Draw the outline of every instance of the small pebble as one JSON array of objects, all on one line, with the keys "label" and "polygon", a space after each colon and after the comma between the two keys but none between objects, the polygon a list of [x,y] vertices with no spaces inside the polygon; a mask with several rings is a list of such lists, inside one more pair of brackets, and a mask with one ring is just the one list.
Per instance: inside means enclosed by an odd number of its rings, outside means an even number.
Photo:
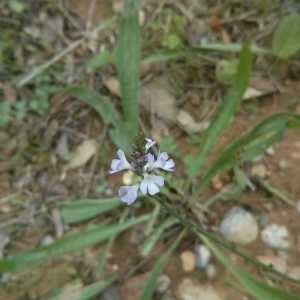
[{"label": "small pebble", "polygon": [[266,154],[270,156],[274,156],[275,155],[275,151],[273,147],[272,146],[268,148],[267,148],[265,152],[266,152]]},{"label": "small pebble", "polygon": [[55,240],[54,239],[49,233],[48,235],[44,236],[41,241],[41,245],[44,246],[48,246],[54,243]]},{"label": "small pebble", "polygon": [[157,292],[162,294],[166,293],[169,288],[171,284],[171,280],[170,277],[165,274],[163,274],[159,276],[157,282]]},{"label": "small pebble", "polygon": [[253,177],[257,177],[263,179],[267,177],[268,176],[268,172],[266,166],[263,164],[256,164],[258,165],[254,165],[251,170],[251,174]]},{"label": "small pebble", "polygon": [[217,275],[217,267],[213,264],[208,264],[207,268],[206,269],[206,275],[209,280],[215,279]]},{"label": "small pebble", "polygon": [[146,18],[145,12],[142,10],[140,10],[139,13],[139,23],[141,26],[144,25]]},{"label": "small pebble", "polygon": [[289,238],[289,234],[287,229],[285,226],[281,226],[276,224],[269,224],[261,233],[261,237],[264,243],[268,246],[275,249],[285,249],[289,248],[290,244],[288,238]]},{"label": "small pebble", "polygon": [[209,249],[206,246],[202,245],[196,245],[195,249],[196,257],[196,266],[201,270],[205,270],[209,263],[211,258],[211,253]]},{"label": "small pebble", "polygon": [[223,237],[228,240],[232,242],[238,243],[244,245],[248,244],[256,240],[258,233],[258,225],[255,218],[253,214],[243,208],[239,207],[234,207],[228,211],[222,221],[220,227],[220,232]]},{"label": "small pebble", "polygon": [[185,278],[180,284],[178,288],[178,298],[181,300],[201,300],[199,299],[208,300],[222,300],[222,299],[217,290],[211,285],[205,284],[201,284],[198,282],[194,280],[188,279],[190,278]]},{"label": "small pebble", "polygon": [[122,0],[114,0],[111,2],[113,2],[112,6],[113,10],[113,12],[121,14],[123,12],[124,4]]},{"label": "small pebble", "polygon": [[120,85],[118,79],[114,77],[109,77],[104,80],[104,84],[107,89],[113,94],[119,96],[120,96]]},{"label": "small pebble", "polygon": [[218,191],[222,189],[224,185],[224,184],[219,175],[218,175],[214,177],[211,182],[213,188]]},{"label": "small pebble", "polygon": [[281,171],[282,171],[286,170],[289,166],[289,165],[288,161],[284,160],[280,160],[278,164]]},{"label": "small pebble", "polygon": [[183,270],[186,272],[191,272],[195,270],[196,264],[196,255],[191,251],[185,251],[181,253],[180,257],[182,265]]}]

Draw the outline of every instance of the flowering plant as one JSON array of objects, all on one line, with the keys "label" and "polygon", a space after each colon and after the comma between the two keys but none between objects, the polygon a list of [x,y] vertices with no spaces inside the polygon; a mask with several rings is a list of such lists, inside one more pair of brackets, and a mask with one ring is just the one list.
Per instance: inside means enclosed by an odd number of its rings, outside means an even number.
[{"label": "flowering plant", "polygon": [[146,194],[153,195],[159,193],[160,189],[164,184],[164,178],[156,173],[160,170],[167,171],[169,172],[174,171],[175,163],[173,159],[169,158],[169,156],[166,152],[162,152],[158,149],[157,155],[153,149],[156,144],[156,142],[151,139],[145,138],[146,143],[143,150],[137,149],[132,153],[132,162],[128,162],[128,161],[123,150],[119,149],[117,152],[117,158],[112,160],[110,174],[125,170],[129,170],[138,175],[140,179],[137,184],[128,186],[120,186],[118,193],[121,201],[129,205],[133,203],[137,199],[139,189],[145,196]]}]

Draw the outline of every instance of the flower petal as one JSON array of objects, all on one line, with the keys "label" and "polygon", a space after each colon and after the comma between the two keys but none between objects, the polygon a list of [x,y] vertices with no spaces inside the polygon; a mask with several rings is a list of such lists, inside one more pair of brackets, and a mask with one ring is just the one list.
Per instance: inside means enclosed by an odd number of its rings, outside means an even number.
[{"label": "flower petal", "polygon": [[117,152],[117,154],[119,158],[125,167],[130,169],[131,167],[130,163],[127,160],[125,154],[123,150],[119,149]]},{"label": "flower petal", "polygon": [[164,170],[169,171],[174,171],[175,163],[173,159],[168,159],[170,160],[166,161],[163,167]]},{"label": "flower petal", "polygon": [[147,194],[153,195],[157,194],[160,190],[159,187],[164,185],[164,178],[161,176],[154,175],[146,173],[144,174],[144,178],[142,181],[140,185],[140,189],[143,194]]},{"label": "flower petal", "polygon": [[144,170],[147,171],[149,170],[150,172],[152,169],[152,167],[155,161],[154,155],[150,154],[152,153],[148,153],[145,155],[145,159],[146,163],[144,167]]},{"label": "flower petal", "polygon": [[121,186],[118,193],[121,201],[129,205],[130,205],[137,199],[137,195],[139,186],[137,185],[133,185],[135,186]]},{"label": "flower petal", "polygon": [[146,145],[145,146],[146,152],[154,145],[157,143],[153,140],[149,138],[144,139],[146,140]]},{"label": "flower petal", "polygon": [[140,185],[140,189],[143,194],[146,195],[147,193],[147,180],[143,179]]},{"label": "flower petal", "polygon": [[119,149],[117,152],[118,159],[113,159],[111,163],[111,170],[108,172],[111,174],[120,171],[129,169],[130,171],[132,168],[131,164],[127,161],[125,154],[123,150]]},{"label": "flower petal", "polygon": [[152,183],[148,184],[148,191],[150,195],[154,195],[158,193],[160,192],[158,191],[160,191],[158,186],[156,184]]},{"label": "flower petal", "polygon": [[164,184],[164,178],[162,176],[154,175],[150,175],[151,177],[152,182],[153,182],[159,186],[163,186]]},{"label": "flower petal", "polygon": [[158,154],[157,159],[152,165],[152,169],[157,168],[164,169],[162,170],[169,171],[174,171],[175,163],[173,159],[169,159],[169,155],[165,152],[163,152]]}]

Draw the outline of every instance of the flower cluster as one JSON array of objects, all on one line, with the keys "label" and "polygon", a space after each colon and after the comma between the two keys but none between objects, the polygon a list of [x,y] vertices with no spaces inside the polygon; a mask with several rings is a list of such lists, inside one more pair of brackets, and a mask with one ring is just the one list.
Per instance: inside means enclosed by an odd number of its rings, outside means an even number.
[{"label": "flower cluster", "polygon": [[129,205],[133,203],[137,198],[139,189],[145,196],[146,194],[153,195],[159,193],[160,189],[164,184],[164,177],[155,174],[159,170],[169,171],[169,172],[174,170],[175,164],[174,160],[169,158],[168,154],[159,150],[157,156],[152,149],[156,142],[147,138],[143,151],[140,151],[135,154],[132,162],[130,163],[127,159],[123,150],[119,149],[117,152],[117,159],[112,159],[110,174],[125,170],[130,170],[134,172],[142,178],[137,184],[129,186],[121,186],[118,193],[121,201]]}]

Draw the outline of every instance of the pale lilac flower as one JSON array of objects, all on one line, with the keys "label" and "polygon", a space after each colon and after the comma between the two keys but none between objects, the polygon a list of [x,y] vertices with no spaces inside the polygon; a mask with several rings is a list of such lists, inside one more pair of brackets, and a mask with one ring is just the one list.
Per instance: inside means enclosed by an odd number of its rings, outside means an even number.
[{"label": "pale lilac flower", "polygon": [[162,169],[166,171],[174,171],[175,164],[174,160],[169,158],[168,154],[165,152],[159,152],[157,157],[156,162],[153,155],[148,153],[146,157],[147,163],[145,166],[145,170],[147,171],[149,170],[150,171],[157,168]]},{"label": "pale lilac flower", "polygon": [[118,159],[113,159],[111,163],[111,168],[110,172],[111,174],[117,172],[124,170],[131,170],[132,168],[131,164],[127,161],[125,154],[123,150],[119,149],[117,152]]},{"label": "pale lilac flower", "polygon": [[129,205],[130,205],[137,199],[139,186],[138,185],[134,185],[132,186],[121,186],[119,189],[118,193],[121,200],[123,202]]},{"label": "pale lilac flower", "polygon": [[156,142],[149,138],[144,139],[146,140],[146,146],[145,144],[146,153],[154,144],[155,146]]},{"label": "pale lilac flower", "polygon": [[153,154],[149,153],[147,153],[144,158],[145,158],[146,165],[145,163],[144,170],[145,172],[150,171],[154,170],[153,169],[153,166],[155,162],[155,158]]},{"label": "pale lilac flower", "polygon": [[145,176],[140,185],[140,189],[143,194],[146,195],[147,193],[151,195],[154,195],[158,193],[160,189],[159,187],[163,186],[164,184],[164,178],[161,176],[154,175],[146,173],[142,176]]},{"label": "pale lilac flower", "polygon": [[141,150],[132,153],[132,163],[128,163],[124,152],[120,148],[117,152],[117,159],[112,159],[111,166],[110,174],[124,170],[130,170],[136,173],[139,177],[143,175],[143,179],[134,185],[125,185],[120,187],[118,193],[121,201],[129,205],[135,202],[138,196],[139,188],[142,194],[147,195],[145,194],[154,195],[159,193],[160,189],[164,184],[164,179],[162,176],[156,175],[159,169],[166,171],[174,171],[175,164],[174,160],[170,158],[166,152],[159,152],[157,155],[149,150],[157,143],[151,139],[146,138],[145,151]]}]

